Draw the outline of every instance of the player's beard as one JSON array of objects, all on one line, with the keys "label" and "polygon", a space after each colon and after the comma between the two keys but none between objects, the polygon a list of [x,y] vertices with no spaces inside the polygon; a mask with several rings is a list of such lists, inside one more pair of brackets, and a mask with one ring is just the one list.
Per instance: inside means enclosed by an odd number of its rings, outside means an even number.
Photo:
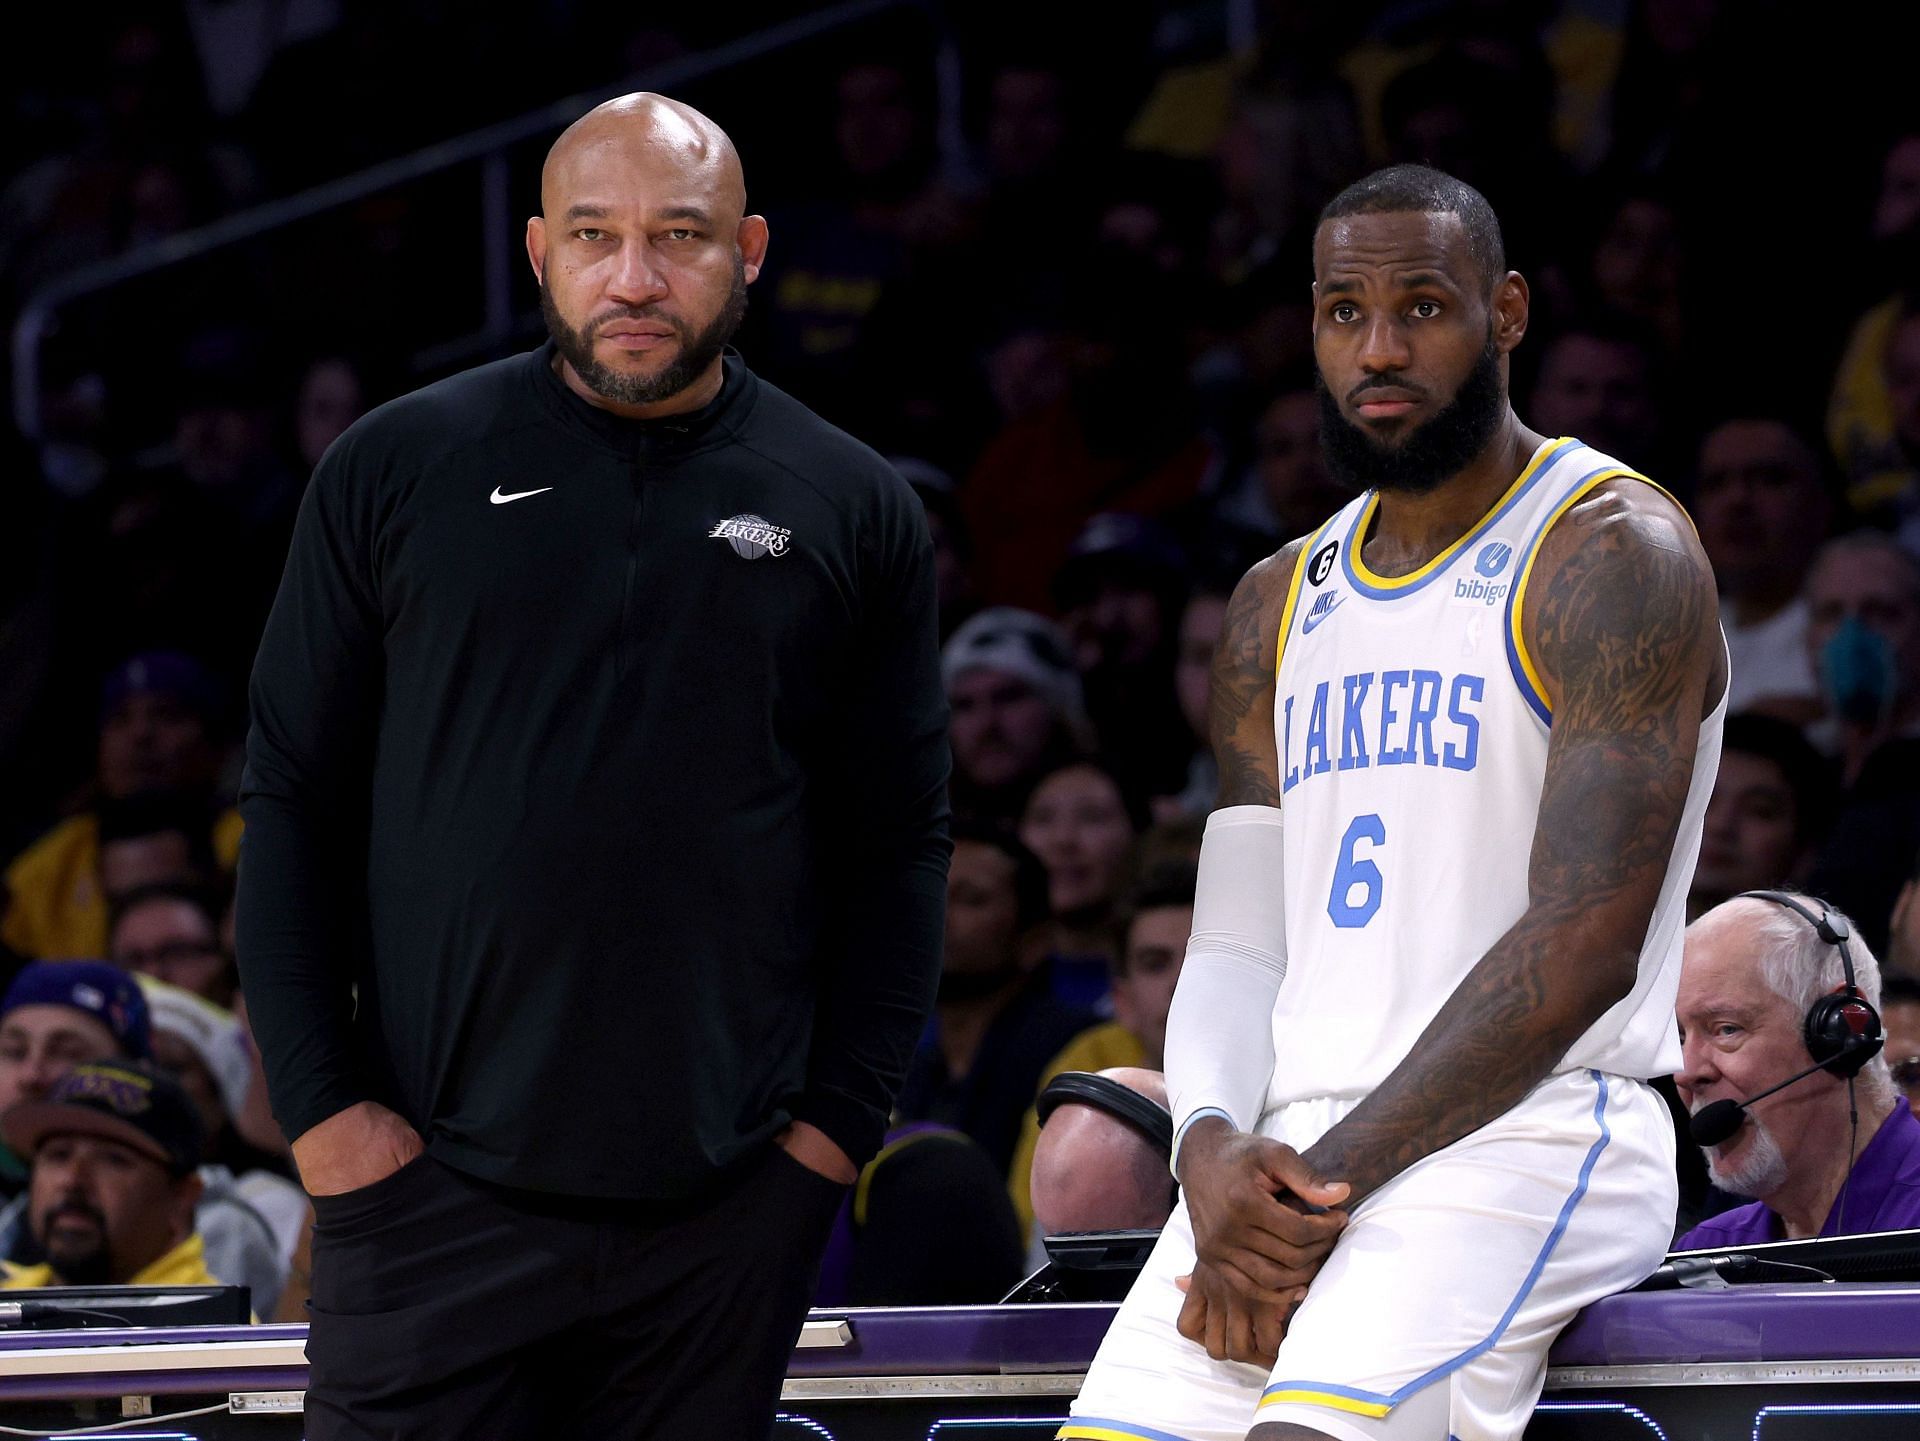
[{"label": "player's beard", "polygon": [[[549,333],[564,360],[594,393],[618,405],[653,405],[681,393],[705,373],[737,331],[747,309],[747,284],[743,258],[736,250],[728,298],[711,322],[697,333],[682,320],[652,306],[629,306],[603,316],[588,330],[574,330],[561,315],[543,276],[540,285],[541,311]],[[680,342],[675,356],[662,370],[651,376],[623,372],[601,362],[594,356],[593,330],[617,320],[638,320],[670,326]]]},{"label": "player's beard", "polygon": [[1784,1184],[1788,1175],[1787,1161],[1777,1141],[1765,1124],[1750,1116],[1747,1123],[1754,1133],[1738,1163],[1728,1163],[1719,1154],[1719,1148],[1703,1148],[1711,1182],[1721,1189],[1739,1195],[1757,1198],[1772,1194]]},{"label": "player's beard", "polygon": [[1347,419],[1325,383],[1316,373],[1315,388],[1319,404],[1321,445],[1329,471],[1336,481],[1354,492],[1370,489],[1418,494],[1431,491],[1461,471],[1487,447],[1506,409],[1507,399],[1499,368],[1500,354],[1489,327],[1486,345],[1451,400],[1438,413],[1393,444],[1381,444],[1361,426]]}]

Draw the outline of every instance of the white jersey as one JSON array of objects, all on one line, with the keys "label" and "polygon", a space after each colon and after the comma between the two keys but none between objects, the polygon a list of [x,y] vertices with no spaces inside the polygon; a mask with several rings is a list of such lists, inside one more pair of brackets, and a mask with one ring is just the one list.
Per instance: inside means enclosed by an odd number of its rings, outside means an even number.
[{"label": "white jersey", "polygon": [[[1323,525],[1300,554],[1281,626],[1274,712],[1285,816],[1284,873],[1288,968],[1274,1013],[1275,1066],[1266,1109],[1310,1098],[1358,1100],[1387,1077],[1464,976],[1527,909],[1529,862],[1545,771],[1551,713],[1521,635],[1519,614],[1530,569],[1545,532],[1575,501],[1606,480],[1642,476],[1570,438],[1546,443],[1485,517],[1447,550],[1409,575],[1384,579],[1367,570],[1360,553],[1378,498],[1363,494]],[[1673,1014],[1688,893],[1720,749],[1724,698],[1702,726],[1687,802],[1631,992],[1576,1041],[1557,1070],[1591,1069],[1639,1078],[1671,1073],[1681,1062]]]}]

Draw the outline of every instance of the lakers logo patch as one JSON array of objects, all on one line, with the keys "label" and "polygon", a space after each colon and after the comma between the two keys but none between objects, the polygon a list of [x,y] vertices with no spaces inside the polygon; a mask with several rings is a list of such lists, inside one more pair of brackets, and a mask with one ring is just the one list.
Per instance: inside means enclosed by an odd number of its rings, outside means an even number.
[{"label": "lakers logo patch", "polygon": [[736,554],[746,559],[757,559],[768,555],[783,556],[791,548],[792,534],[789,529],[776,525],[757,515],[744,514],[721,521],[707,533],[708,538],[725,539]]}]

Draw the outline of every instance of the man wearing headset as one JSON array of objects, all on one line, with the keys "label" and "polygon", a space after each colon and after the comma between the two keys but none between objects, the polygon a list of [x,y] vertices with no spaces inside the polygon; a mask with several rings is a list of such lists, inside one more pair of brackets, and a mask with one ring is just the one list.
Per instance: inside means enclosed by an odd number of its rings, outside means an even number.
[{"label": "man wearing headset", "polygon": [[1894,1087],[1882,1049],[1879,966],[1844,916],[1807,895],[1757,891],[1733,898],[1700,917],[1687,929],[1676,1011],[1685,1060],[1675,1082],[1694,1116],[1694,1139],[1705,1147],[1712,1180],[1724,1189],[1757,1199],[1714,1217],[1682,1236],[1679,1249],[1705,1249],[1806,1237],[1920,1227],[1920,1124]]}]

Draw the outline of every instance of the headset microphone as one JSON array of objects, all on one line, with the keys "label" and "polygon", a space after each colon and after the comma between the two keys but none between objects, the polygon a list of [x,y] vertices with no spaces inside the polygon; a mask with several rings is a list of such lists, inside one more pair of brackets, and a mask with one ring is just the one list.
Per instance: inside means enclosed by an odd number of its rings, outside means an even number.
[{"label": "headset microphone", "polygon": [[1692,1116],[1689,1122],[1689,1133],[1694,1143],[1703,1146],[1717,1146],[1735,1134],[1744,1123],[1746,1109],[1758,1101],[1818,1072],[1832,1069],[1832,1059],[1820,1062],[1778,1083],[1742,1100],[1724,1099],[1710,1103]]}]

